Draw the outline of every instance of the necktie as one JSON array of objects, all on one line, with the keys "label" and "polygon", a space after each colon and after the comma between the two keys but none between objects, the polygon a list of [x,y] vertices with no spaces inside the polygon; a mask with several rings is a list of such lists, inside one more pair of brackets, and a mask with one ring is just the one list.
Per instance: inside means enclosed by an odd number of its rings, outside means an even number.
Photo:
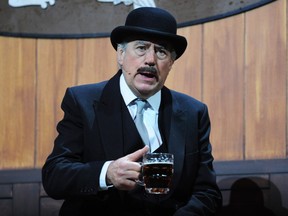
[{"label": "necktie", "polygon": [[134,120],[139,133],[145,145],[148,145],[150,148],[149,139],[149,138],[147,130],[144,124],[143,117],[143,112],[144,108],[147,103],[147,101],[145,100],[137,99],[135,102],[137,106],[137,111],[136,115],[135,120]]}]

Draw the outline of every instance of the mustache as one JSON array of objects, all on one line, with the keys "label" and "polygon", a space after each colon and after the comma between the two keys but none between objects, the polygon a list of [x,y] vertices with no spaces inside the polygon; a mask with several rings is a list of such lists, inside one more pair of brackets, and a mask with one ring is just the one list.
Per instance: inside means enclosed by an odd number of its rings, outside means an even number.
[{"label": "mustache", "polygon": [[137,72],[139,73],[144,72],[148,72],[152,73],[156,75],[158,72],[156,68],[154,67],[142,67],[138,69]]}]

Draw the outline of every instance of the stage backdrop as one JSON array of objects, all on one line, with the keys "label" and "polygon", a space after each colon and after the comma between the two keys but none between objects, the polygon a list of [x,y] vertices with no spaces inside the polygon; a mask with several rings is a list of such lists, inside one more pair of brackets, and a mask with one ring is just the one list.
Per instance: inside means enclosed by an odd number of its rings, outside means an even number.
[{"label": "stage backdrop", "polygon": [[181,0],[154,0],[113,0],[33,0],[0,0],[0,35],[5,36],[27,37],[38,38],[74,38],[107,37],[113,28],[124,23],[126,15],[135,8],[146,6],[158,7],[163,8],[171,12],[176,17],[179,27],[183,27],[202,23],[222,18],[240,13],[269,3],[276,0]]}]

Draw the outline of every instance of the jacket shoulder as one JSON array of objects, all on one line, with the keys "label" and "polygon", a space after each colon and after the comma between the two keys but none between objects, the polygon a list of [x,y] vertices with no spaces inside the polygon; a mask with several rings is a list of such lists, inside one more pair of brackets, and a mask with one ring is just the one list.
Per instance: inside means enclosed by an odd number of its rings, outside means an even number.
[{"label": "jacket shoulder", "polygon": [[85,84],[74,86],[68,87],[68,89],[70,89],[74,92],[90,92],[92,90],[93,92],[93,90],[97,91],[102,90],[108,81],[104,81],[97,83]]},{"label": "jacket shoulder", "polygon": [[76,86],[68,87],[66,91],[70,91],[73,95],[77,97],[78,96],[83,97],[83,96],[88,98],[92,97],[93,98],[99,98],[101,94],[103,89],[107,83],[107,81],[103,81],[98,83],[85,84]]},{"label": "jacket shoulder", "polygon": [[205,104],[201,101],[189,95],[179,92],[173,90],[169,90],[171,91],[172,99],[182,105],[187,106],[197,107],[201,108],[206,107],[206,104]]}]

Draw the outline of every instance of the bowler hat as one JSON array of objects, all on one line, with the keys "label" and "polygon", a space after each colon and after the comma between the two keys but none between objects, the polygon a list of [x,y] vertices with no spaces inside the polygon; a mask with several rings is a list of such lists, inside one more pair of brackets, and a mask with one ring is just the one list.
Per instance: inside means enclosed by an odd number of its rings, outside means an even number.
[{"label": "bowler hat", "polygon": [[184,52],[187,46],[187,42],[184,36],[177,35],[177,23],[174,17],[170,13],[163,9],[151,7],[141,7],[131,11],[128,15],[126,19],[125,26],[119,26],[113,29],[111,33],[110,38],[112,44],[115,50],[117,50],[117,44],[129,39],[129,38],[140,39],[162,39],[166,41],[171,44],[176,53],[176,59],[180,57]]}]

